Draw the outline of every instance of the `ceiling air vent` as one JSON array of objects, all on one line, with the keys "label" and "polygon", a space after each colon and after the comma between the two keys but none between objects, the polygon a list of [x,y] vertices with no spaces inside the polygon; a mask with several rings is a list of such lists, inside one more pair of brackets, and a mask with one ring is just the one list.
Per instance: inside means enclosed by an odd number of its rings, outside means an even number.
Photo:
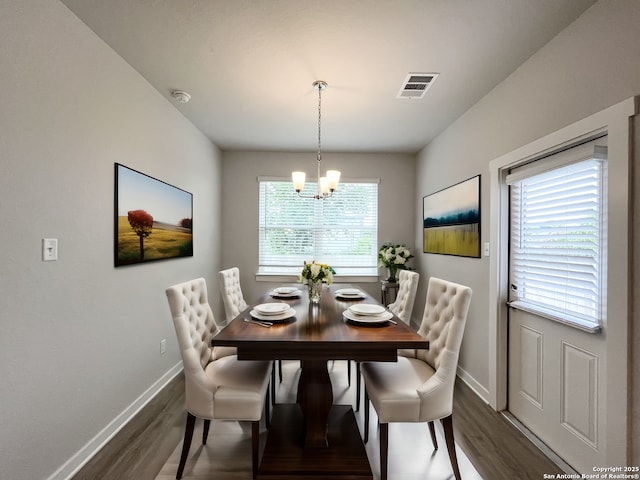
[{"label": "ceiling air vent", "polygon": [[439,75],[436,73],[410,73],[406,78],[396,98],[422,98],[434,82]]}]

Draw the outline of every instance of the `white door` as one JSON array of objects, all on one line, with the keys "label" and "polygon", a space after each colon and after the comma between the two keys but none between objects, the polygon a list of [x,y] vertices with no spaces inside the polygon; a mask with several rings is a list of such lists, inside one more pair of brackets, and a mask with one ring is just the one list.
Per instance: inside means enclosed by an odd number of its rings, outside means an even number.
[{"label": "white door", "polygon": [[[510,188],[510,290],[508,364],[508,410],[521,422],[565,461],[580,473],[592,473],[594,466],[605,465],[604,433],[606,404],[606,394],[603,390],[607,343],[605,335],[598,327],[604,307],[601,303],[600,292],[606,291],[605,239],[603,222],[606,209],[595,206],[596,213],[589,213],[591,200],[585,198],[589,195],[604,195],[606,186],[606,160],[577,161],[586,151],[594,152],[594,146],[584,145],[577,150],[546,158],[520,168],[507,177]],[[586,193],[589,181],[575,180],[589,174],[587,164],[596,169],[601,168],[601,185]]]}]

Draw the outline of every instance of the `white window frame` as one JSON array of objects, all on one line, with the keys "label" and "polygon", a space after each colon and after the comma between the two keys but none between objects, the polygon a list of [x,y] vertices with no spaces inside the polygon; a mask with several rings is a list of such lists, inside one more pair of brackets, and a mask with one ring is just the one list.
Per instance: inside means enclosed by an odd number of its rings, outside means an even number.
[{"label": "white window frame", "polygon": [[[259,176],[258,181],[259,212],[258,227],[259,242],[258,249],[259,265],[255,280],[262,281],[289,281],[297,279],[302,267],[302,260],[314,260],[329,264],[336,269],[335,277],[339,277],[341,281],[351,281],[374,282],[378,280],[377,254],[378,216],[379,192],[378,185],[381,181],[377,178],[363,178],[353,179],[343,178],[333,198],[322,200],[300,198],[296,195],[290,178]],[[298,259],[291,259],[283,261],[289,265],[268,264],[268,260],[263,255],[263,244],[266,227],[264,213],[264,186],[271,182],[277,182],[286,185],[287,191],[291,191],[291,196],[287,201],[295,202],[302,207],[316,210],[316,215],[322,215],[323,202],[330,202],[335,201],[348,185],[360,183],[376,185],[376,199],[375,212],[371,212],[373,216],[371,220],[375,223],[371,226],[375,236],[372,241],[370,265],[336,265],[332,258],[328,258],[311,254],[302,256]],[[314,179],[307,179],[303,193],[315,191],[318,182]],[[317,236],[318,229],[311,226],[311,231]]]},{"label": "white window frame", "polygon": [[[510,306],[592,333],[599,332],[605,316],[607,271],[606,255],[607,247],[607,170],[605,138],[601,138],[519,167],[506,176],[506,183],[512,187],[511,264],[511,277]],[[546,219],[541,225],[537,218],[540,206],[544,207],[544,218],[551,221],[555,215],[552,209],[557,209],[557,218],[567,215],[568,202],[585,202],[582,195],[588,195],[593,204],[588,207],[596,214],[596,222],[584,227],[571,226],[567,229],[560,225],[552,231],[546,230],[544,234],[539,228],[550,225]],[[584,173],[584,169],[589,169],[589,175],[596,175],[594,190],[592,180],[582,180],[580,184],[581,196],[575,196],[566,184],[552,186],[551,180],[543,180],[564,171],[573,182],[577,171]],[[540,181],[553,192],[554,197],[560,197],[555,205],[546,199],[542,202],[535,191],[528,192],[529,185]],[[587,235],[596,248],[581,248],[582,244],[573,239],[578,232]],[[535,202],[530,211],[524,207],[528,202]],[[577,208],[584,209],[588,205],[581,203]],[[570,200],[563,196],[569,194]]]}]

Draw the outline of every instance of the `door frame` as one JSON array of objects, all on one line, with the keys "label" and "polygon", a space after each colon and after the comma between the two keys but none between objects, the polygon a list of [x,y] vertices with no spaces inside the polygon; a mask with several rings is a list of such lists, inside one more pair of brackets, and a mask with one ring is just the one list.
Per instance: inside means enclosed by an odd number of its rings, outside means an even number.
[{"label": "door frame", "polygon": [[630,189],[631,175],[631,117],[637,114],[640,97],[632,97],[497,158],[490,162],[490,257],[489,348],[489,375],[488,402],[497,411],[507,410],[508,324],[508,313],[506,305],[508,294],[509,198],[504,179],[509,169],[582,140],[604,134],[608,135],[609,184],[616,187],[608,189],[608,231],[609,245],[607,251],[607,312],[602,333],[607,336],[607,344],[617,348],[607,348],[606,363],[608,370],[605,381],[606,395],[606,430],[603,434],[608,465],[626,465],[630,454],[630,394],[628,354],[630,325],[632,321],[630,271],[632,260],[630,252],[631,227],[630,223],[631,193]]}]

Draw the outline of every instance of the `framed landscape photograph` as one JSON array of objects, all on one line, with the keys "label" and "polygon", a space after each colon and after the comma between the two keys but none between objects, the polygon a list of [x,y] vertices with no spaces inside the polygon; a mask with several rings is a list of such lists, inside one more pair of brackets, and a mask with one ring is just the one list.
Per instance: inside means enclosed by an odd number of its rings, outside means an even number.
[{"label": "framed landscape photograph", "polygon": [[192,230],[193,194],[120,164],[115,163],[115,220],[114,259],[115,267],[180,257],[193,257],[193,235]]},{"label": "framed landscape photograph", "polygon": [[430,253],[451,255],[480,258],[480,174],[469,179],[429,195],[423,197],[423,253]]}]

